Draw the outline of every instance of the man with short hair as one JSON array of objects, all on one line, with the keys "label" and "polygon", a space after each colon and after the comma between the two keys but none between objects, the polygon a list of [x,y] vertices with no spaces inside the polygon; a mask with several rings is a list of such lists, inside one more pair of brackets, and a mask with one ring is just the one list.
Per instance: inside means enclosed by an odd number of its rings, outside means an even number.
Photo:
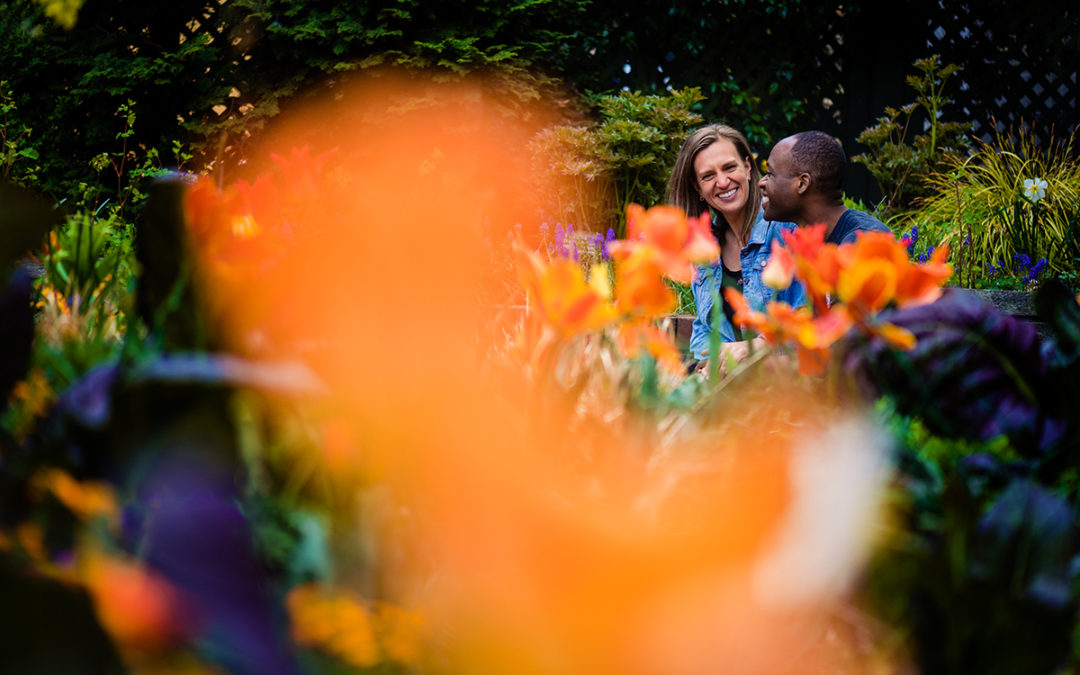
[{"label": "man with short hair", "polygon": [[847,162],[846,156],[838,141],[828,134],[820,131],[806,131],[784,138],[774,146],[767,160],[767,170],[759,184],[762,190],[765,220],[795,222],[799,227],[816,224],[825,224],[825,243],[854,243],[858,231],[892,232],[885,224],[866,213],[845,207],[843,203],[842,184]]}]

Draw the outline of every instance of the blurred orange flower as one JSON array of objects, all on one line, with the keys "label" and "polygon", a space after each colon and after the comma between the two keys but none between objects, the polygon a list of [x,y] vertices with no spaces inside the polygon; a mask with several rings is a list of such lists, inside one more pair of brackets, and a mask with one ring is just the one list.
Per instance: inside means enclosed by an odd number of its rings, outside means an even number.
[{"label": "blurred orange flower", "polygon": [[292,624],[292,634],[298,645],[314,647],[325,651],[356,667],[365,668],[378,663],[379,659],[370,613],[365,606],[347,595],[331,593],[312,584],[305,584],[294,588],[289,592],[286,602]]},{"label": "blurred orange flower", "polygon": [[68,473],[59,469],[46,469],[35,475],[31,484],[38,490],[50,492],[79,519],[88,520],[101,516],[114,520],[117,515],[117,506],[114,491],[108,484],[91,481],[78,482]]},{"label": "blurred orange flower", "polygon": [[616,268],[616,303],[620,310],[630,315],[649,317],[656,317],[672,312],[678,303],[673,291],[664,281],[664,256],[657,248],[649,246],[639,246],[631,248]]},{"label": "blurred orange flower", "polygon": [[534,253],[528,250],[519,242],[515,242],[513,247],[520,279],[541,316],[564,337],[606,326],[616,318],[614,309],[600,291],[586,280],[580,267],[572,260],[557,260],[547,265]]},{"label": "blurred orange flower", "polygon": [[635,358],[642,354],[648,354],[664,368],[672,373],[679,373],[683,372],[681,352],[678,347],[673,343],[669,334],[657,327],[648,323],[627,323],[619,327],[618,336],[620,348],[627,357]]},{"label": "blurred orange flower", "polygon": [[772,289],[781,290],[788,288],[793,280],[795,269],[795,261],[790,251],[782,245],[779,240],[774,240],[770,257],[762,272],[762,282]]},{"label": "blurred orange flower", "polygon": [[96,551],[90,550],[80,557],[79,575],[92,597],[101,623],[123,651],[137,655],[157,653],[176,645],[192,636],[195,628],[194,617],[179,593],[163,578],[141,565]]},{"label": "blurred orange flower", "polygon": [[684,284],[691,283],[695,264],[702,264],[716,260],[720,254],[720,247],[711,233],[709,212],[705,211],[698,217],[688,219],[680,208],[663,205],[653,207],[647,210],[637,204],[629,204],[626,211],[628,240],[612,242],[609,247],[612,256],[617,260],[629,258],[643,246],[655,250],[655,259],[664,276]]},{"label": "blurred orange flower", "polygon": [[383,660],[408,665],[415,665],[420,661],[422,650],[421,634],[425,621],[421,614],[387,603],[379,603],[373,613],[360,598],[349,593],[326,588],[313,584],[303,584],[293,588],[287,595],[286,603],[292,626],[292,634],[297,644],[322,650],[355,667],[368,668]]}]

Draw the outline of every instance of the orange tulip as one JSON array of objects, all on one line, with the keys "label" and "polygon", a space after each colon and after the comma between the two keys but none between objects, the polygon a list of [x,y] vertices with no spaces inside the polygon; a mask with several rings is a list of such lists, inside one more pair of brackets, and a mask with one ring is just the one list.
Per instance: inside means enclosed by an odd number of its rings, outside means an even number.
[{"label": "orange tulip", "polygon": [[751,328],[771,340],[776,334],[775,325],[769,322],[767,317],[764,313],[751,309],[748,302],[740,291],[732,287],[724,288],[724,297],[734,311],[733,319],[736,324],[742,327]]},{"label": "orange tulip", "polygon": [[657,263],[663,275],[686,285],[692,281],[694,265],[714,261],[720,256],[720,248],[711,232],[708,212],[703,212],[700,216],[688,219],[680,208],[669,206],[656,206],[646,210],[638,204],[630,204],[627,208],[627,222],[628,240],[612,242],[608,249],[616,260],[628,259],[638,248],[647,247],[654,250]]},{"label": "orange tulip", "polygon": [[765,285],[777,290],[782,290],[789,287],[793,279],[796,267],[794,259],[790,251],[782,245],[779,240],[774,240],[770,258],[762,272],[762,280]]},{"label": "orange tulip", "polygon": [[635,323],[629,323],[620,326],[618,334],[620,348],[627,357],[635,358],[644,353],[648,354],[664,368],[672,373],[681,373],[683,369],[680,349],[672,341],[669,335],[655,326],[649,324]]},{"label": "orange tulip", "polygon": [[953,271],[952,266],[944,262],[948,254],[948,247],[944,245],[935,250],[928,262],[920,265],[909,265],[898,281],[896,293],[899,306],[912,306],[930,303],[939,298],[941,294],[941,285],[951,276]]},{"label": "orange tulip", "polygon": [[898,270],[895,264],[880,258],[856,259],[851,267],[842,271],[837,284],[836,291],[839,299],[845,303],[859,316],[871,315],[880,311],[894,299],[896,294]]},{"label": "orange tulip", "polygon": [[564,337],[605,326],[615,319],[615,312],[603,296],[585,280],[582,269],[571,260],[557,260],[547,266],[533,253],[515,241],[514,250],[519,276],[538,310],[548,324],[552,326]]},{"label": "orange tulip", "polygon": [[656,317],[674,311],[677,301],[674,292],[663,281],[662,253],[650,246],[639,246],[633,248],[625,259],[616,267],[616,303],[619,308],[629,314],[650,317]]}]

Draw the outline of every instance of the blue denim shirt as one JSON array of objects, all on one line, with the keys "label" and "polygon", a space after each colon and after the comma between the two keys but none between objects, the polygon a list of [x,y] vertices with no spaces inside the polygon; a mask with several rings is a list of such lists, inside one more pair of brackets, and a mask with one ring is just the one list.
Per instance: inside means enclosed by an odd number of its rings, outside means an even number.
[{"label": "blue denim shirt", "polygon": [[[748,243],[740,252],[743,282],[742,292],[752,309],[762,311],[769,300],[777,300],[786,302],[794,307],[806,304],[805,291],[801,283],[795,281],[787,289],[776,293],[762,282],[761,273],[770,256],[773,240],[780,239],[781,231],[792,230],[796,227],[794,223],[767,221],[760,210],[757,220],[752,228]],[[720,260],[710,266],[699,266],[696,277],[691,286],[698,314],[693,323],[689,348],[694,357],[700,359],[705,358],[704,352],[708,347],[711,330],[713,286],[719,288],[722,275]],[[733,327],[721,312],[719,331],[722,342],[732,342],[736,340]]]}]

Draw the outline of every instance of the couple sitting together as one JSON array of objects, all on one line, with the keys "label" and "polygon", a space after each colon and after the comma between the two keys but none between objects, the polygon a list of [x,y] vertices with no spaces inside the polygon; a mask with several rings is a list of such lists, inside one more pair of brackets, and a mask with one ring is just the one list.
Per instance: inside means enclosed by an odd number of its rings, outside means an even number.
[{"label": "couple sitting together", "polygon": [[732,127],[716,123],[693,132],[683,144],[668,185],[667,202],[683,209],[690,216],[698,216],[707,208],[711,211],[712,232],[721,246],[721,259],[712,265],[700,268],[692,285],[697,313],[688,347],[696,360],[706,359],[714,315],[712,308],[714,287],[719,293],[724,310],[716,314],[725,358],[742,359],[749,352],[750,343],[732,321],[733,311],[723,299],[722,287],[732,285],[740,289],[752,308],[761,311],[769,300],[776,299],[796,306],[806,304],[803,287],[797,281],[776,295],[762,283],[761,273],[770,256],[773,240],[780,239],[782,231],[813,224],[826,225],[826,243],[854,243],[858,231],[890,231],[882,222],[863,212],[846,208],[842,200],[842,185],[847,159],[838,141],[822,131],[806,131],[783,139],[774,146],[767,160],[767,173],[762,177],[744,136]]}]

